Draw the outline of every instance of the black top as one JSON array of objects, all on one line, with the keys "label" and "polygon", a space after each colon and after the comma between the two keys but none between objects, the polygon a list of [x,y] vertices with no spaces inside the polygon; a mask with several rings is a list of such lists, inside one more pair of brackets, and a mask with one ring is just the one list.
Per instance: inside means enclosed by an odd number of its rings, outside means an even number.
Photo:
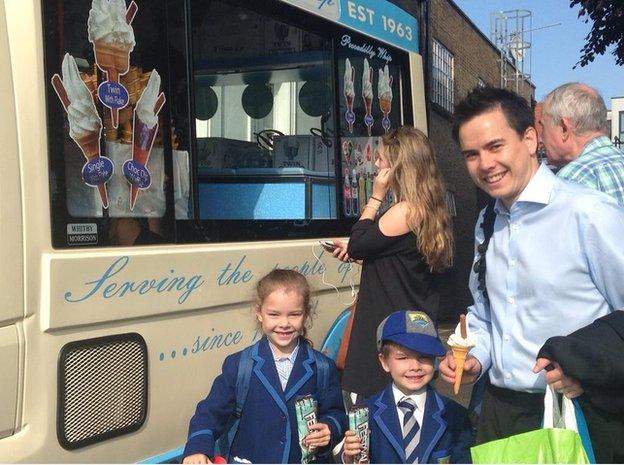
[{"label": "black top", "polygon": [[397,236],[386,236],[380,231],[378,221],[365,219],[357,222],[352,229],[348,246],[348,254],[353,259],[362,259],[363,263],[358,300],[342,381],[344,390],[357,393],[366,397],[382,389],[389,379],[379,365],[376,344],[376,331],[380,322],[391,313],[398,310],[424,310],[436,323],[439,303],[439,295],[434,287],[433,278],[428,267],[418,249],[417,240],[412,232]]}]

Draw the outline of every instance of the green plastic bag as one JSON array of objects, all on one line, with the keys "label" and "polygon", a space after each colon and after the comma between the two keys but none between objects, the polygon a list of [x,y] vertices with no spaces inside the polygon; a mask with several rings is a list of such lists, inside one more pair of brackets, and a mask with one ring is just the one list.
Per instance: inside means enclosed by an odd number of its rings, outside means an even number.
[{"label": "green plastic bag", "polygon": [[543,428],[478,445],[471,448],[472,461],[476,464],[502,463],[569,464],[582,464],[595,463],[595,459],[585,420],[577,402],[564,397],[560,399],[551,386],[547,386],[544,401],[544,409]]},{"label": "green plastic bag", "polygon": [[579,433],[573,430],[554,428],[536,430],[483,444],[471,448],[472,461],[476,464],[501,463],[529,463],[542,464],[546,463],[561,464],[589,464]]}]

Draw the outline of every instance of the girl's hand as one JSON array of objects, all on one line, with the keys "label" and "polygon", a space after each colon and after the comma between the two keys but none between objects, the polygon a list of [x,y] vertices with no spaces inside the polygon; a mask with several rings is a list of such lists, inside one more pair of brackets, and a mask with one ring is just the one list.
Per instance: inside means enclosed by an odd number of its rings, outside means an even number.
[{"label": "girl's hand", "polygon": [[323,447],[328,445],[330,441],[331,437],[331,433],[329,428],[326,424],[322,423],[315,423],[309,427],[310,432],[306,436],[305,441],[305,445],[310,449],[314,449],[318,447]]},{"label": "girl's hand", "polygon": [[188,456],[183,459],[183,464],[212,464],[212,463],[209,458],[205,455],[200,453]]},{"label": "girl's hand", "polygon": [[347,243],[337,240],[333,240],[333,245],[334,243],[335,248],[332,253],[333,256],[340,260],[344,262],[349,262],[350,260],[347,251]]},{"label": "girl's hand", "polygon": [[354,458],[361,452],[362,447],[360,438],[357,435],[353,430],[349,430],[345,432],[344,444],[344,448],[343,453],[344,453],[345,463],[353,463]]},{"label": "girl's hand", "polygon": [[383,199],[386,195],[388,191],[389,187],[389,182],[391,175],[391,168],[384,168],[379,171],[377,175],[374,179],[373,186],[373,196],[379,199]]}]

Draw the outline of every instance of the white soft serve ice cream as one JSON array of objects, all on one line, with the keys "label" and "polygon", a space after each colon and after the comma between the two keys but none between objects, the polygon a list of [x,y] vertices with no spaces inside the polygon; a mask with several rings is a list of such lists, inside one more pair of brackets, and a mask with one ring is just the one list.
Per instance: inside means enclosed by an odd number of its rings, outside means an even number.
[{"label": "white soft serve ice cream", "polygon": [[476,339],[470,332],[466,323],[466,338],[461,337],[461,323],[459,323],[456,328],[454,334],[450,335],[447,342],[449,346],[461,347],[468,348],[476,346]]},{"label": "white soft serve ice cream", "polygon": [[101,130],[102,125],[95,106],[92,99],[92,95],[80,77],[77,65],[73,57],[69,54],[65,54],[62,64],[62,79],[69,101],[67,111],[70,128],[70,136],[74,139],[82,137],[89,133]]},{"label": "white soft serve ice cream", "polygon": [[378,98],[392,99],[392,91],[391,87],[389,70],[388,65],[385,65],[384,69],[379,69],[378,94]]},{"label": "white soft serve ice cream", "polygon": [[135,39],[132,26],[126,22],[126,7],[125,0],[93,0],[88,20],[88,33],[89,41],[94,42],[99,41],[127,48],[129,52],[133,50],[135,43]]},{"label": "white soft serve ice cream", "polygon": [[355,93],[353,79],[353,67],[352,67],[349,59],[347,58],[345,62],[344,86],[344,93],[346,97],[353,98],[355,97]]},{"label": "white soft serve ice cream", "polygon": [[157,71],[151,71],[149,80],[140,98],[137,103],[135,111],[137,116],[141,121],[144,124],[151,129],[158,123],[158,116],[154,113],[154,109],[160,91],[161,79]]},{"label": "white soft serve ice cream", "polygon": [[362,94],[365,99],[371,99],[372,101],[373,95],[373,88],[371,80],[371,72],[369,64],[367,59],[364,59],[364,68],[362,78]]}]

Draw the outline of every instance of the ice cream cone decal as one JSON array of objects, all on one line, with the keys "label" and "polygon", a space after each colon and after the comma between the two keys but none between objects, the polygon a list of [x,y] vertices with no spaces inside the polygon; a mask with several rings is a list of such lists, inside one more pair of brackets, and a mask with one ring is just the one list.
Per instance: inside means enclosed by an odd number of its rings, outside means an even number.
[{"label": "ice cream cone decal", "polygon": [[372,70],[369,65],[368,61],[365,57],[364,62],[364,68],[362,78],[362,96],[364,101],[365,109],[365,116],[364,120],[367,127],[368,132],[368,136],[372,136],[372,128],[374,121],[372,115],[373,88],[372,83]]},{"label": "ice cream cone decal", "polygon": [[87,161],[83,167],[81,175],[86,184],[93,187],[97,187],[103,208],[108,208],[108,198],[106,183],[112,176],[114,168],[112,161],[106,157],[100,156],[100,140],[102,128],[102,123],[95,106],[90,91],[80,77],[77,65],[73,57],[65,53],[62,64],[62,79],[57,73],[52,77],[51,82],[68,116],[70,129],[69,134],[80,148]]},{"label": "ice cream cone decal", "polygon": [[455,363],[455,372],[454,393],[456,396],[459,392],[463,375],[464,368],[467,355],[471,348],[475,346],[476,344],[474,337],[468,333],[468,329],[466,323],[466,319],[465,315],[460,315],[460,321],[454,333],[448,339],[448,345],[450,346]]},{"label": "ice cream cone decal", "polygon": [[134,113],[132,159],[126,161],[123,165],[123,172],[131,187],[129,200],[130,210],[133,210],[137,200],[139,190],[145,190],[151,186],[151,176],[147,165],[156,134],[158,130],[158,115],[165,102],[165,96],[160,90],[161,79],[157,71],[153,70],[150,75],[147,85],[137,103]]},{"label": "ice cream cone decal", "polygon": [[107,80],[101,83],[98,89],[98,96],[103,105],[110,109],[112,127],[118,128],[118,112],[128,104],[129,98],[128,91],[120,82],[120,76],[126,74],[129,68],[129,56],[135,45],[134,33],[131,24],[138,8],[133,0],[127,9],[124,0],[93,0],[88,21],[88,34],[89,40],[93,45],[96,63],[101,70],[106,73]]},{"label": "ice cream cone decal", "polygon": [[380,107],[383,114],[382,125],[386,132],[389,130],[391,125],[389,117],[391,110],[393,94],[392,93],[392,83],[393,79],[390,75],[388,65],[385,65],[384,69],[379,69],[378,95]]},{"label": "ice cream cone decal", "polygon": [[350,60],[347,58],[345,61],[344,88],[344,93],[346,101],[347,106],[347,110],[345,114],[345,118],[349,126],[349,132],[353,133],[353,125],[355,121],[355,114],[353,111],[353,106],[355,95],[354,84],[354,80],[355,68],[351,66]]}]

